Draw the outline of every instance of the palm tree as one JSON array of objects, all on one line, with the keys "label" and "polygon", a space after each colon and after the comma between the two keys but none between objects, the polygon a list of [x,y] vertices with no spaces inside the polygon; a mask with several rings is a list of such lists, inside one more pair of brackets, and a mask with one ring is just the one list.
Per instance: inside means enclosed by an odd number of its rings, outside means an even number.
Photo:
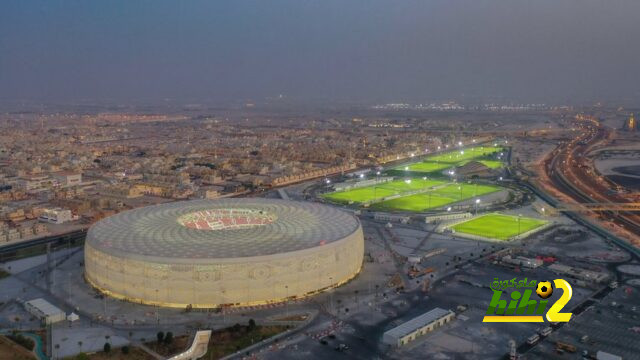
[{"label": "palm tree", "polygon": [[359,290],[354,290],[356,305],[357,307],[358,305],[358,296]]},{"label": "palm tree", "polygon": [[82,341],[78,341],[77,343],[79,348],[79,352],[83,351],[82,350],[83,341],[82,343]]}]

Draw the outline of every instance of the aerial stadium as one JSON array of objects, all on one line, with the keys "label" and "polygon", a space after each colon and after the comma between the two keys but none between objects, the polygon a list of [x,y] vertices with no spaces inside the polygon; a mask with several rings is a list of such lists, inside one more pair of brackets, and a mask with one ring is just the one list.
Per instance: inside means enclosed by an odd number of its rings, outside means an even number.
[{"label": "aerial stadium", "polygon": [[363,233],[359,220],[350,214],[328,206],[312,203],[267,199],[240,199],[201,200],[177,202],[130,210],[99,221],[89,230],[85,244],[85,277],[92,286],[109,296],[139,303],[170,307],[214,308],[218,307],[260,305],[305,297],[343,284],[358,274],[362,265],[364,249]]}]

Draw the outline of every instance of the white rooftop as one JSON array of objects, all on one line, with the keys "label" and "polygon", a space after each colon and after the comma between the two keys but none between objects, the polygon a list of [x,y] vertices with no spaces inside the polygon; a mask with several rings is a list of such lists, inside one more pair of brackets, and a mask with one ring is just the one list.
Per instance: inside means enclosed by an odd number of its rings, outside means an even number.
[{"label": "white rooftop", "polygon": [[47,316],[57,315],[61,313],[65,313],[63,311],[42,298],[38,298],[38,299],[31,300],[26,302],[28,304],[39,310],[42,313]]},{"label": "white rooftop", "polygon": [[385,332],[385,335],[394,337],[395,339],[401,338],[423,327],[428,324],[441,318],[453,312],[449,310],[445,310],[441,308],[435,308],[398,326]]}]

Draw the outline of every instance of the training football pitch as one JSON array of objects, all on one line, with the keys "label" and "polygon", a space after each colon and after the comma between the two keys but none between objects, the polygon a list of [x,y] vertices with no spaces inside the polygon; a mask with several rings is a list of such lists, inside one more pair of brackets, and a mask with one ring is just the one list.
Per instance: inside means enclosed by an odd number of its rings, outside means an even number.
[{"label": "training football pitch", "polygon": [[373,204],[371,209],[383,210],[419,212],[444,206],[501,190],[499,186],[462,183],[449,183],[439,180],[413,178],[410,182],[405,180],[396,180],[391,182],[338,192],[328,193],[321,196],[326,199],[341,203],[364,203],[384,198],[393,195],[401,194],[409,191],[430,188],[427,192],[402,197]]},{"label": "training football pitch", "polygon": [[414,178],[409,181],[403,180],[396,180],[389,182],[343,191],[323,194],[322,197],[336,202],[347,203],[363,203],[393,195],[402,193],[413,190],[418,190],[430,187],[445,185],[445,181],[426,179],[428,180]]},{"label": "training football pitch", "polygon": [[455,225],[451,227],[455,232],[475,235],[487,238],[491,238],[501,240],[508,240],[518,235],[537,228],[546,224],[548,222],[539,219],[507,215],[496,213],[492,213],[481,216]]},{"label": "training football pitch", "polygon": [[475,160],[479,161],[488,167],[494,169],[502,167],[502,161],[486,159],[487,156],[496,152],[503,151],[503,148],[490,146],[480,146],[459,150],[454,150],[440,154],[429,156],[422,161],[414,164],[399,166],[392,170],[401,170],[424,173],[439,172],[451,167],[463,165],[470,161]]},{"label": "training football pitch", "polygon": [[502,189],[498,186],[460,183],[451,183],[427,192],[389,200],[374,204],[371,208],[381,210],[391,210],[402,211],[419,212],[441,207],[466,200],[476,197],[499,191]]}]

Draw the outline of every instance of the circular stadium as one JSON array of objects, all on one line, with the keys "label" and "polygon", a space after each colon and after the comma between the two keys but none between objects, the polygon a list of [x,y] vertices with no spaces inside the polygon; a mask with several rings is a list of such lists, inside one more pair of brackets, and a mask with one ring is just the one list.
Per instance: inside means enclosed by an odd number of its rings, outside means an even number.
[{"label": "circular stadium", "polygon": [[131,210],[109,217],[94,224],[88,232],[85,247],[85,277],[91,285],[110,296],[134,302],[171,307],[213,308],[217,307],[259,305],[304,297],[342,284],[354,277],[361,268],[364,250],[363,232],[359,220],[350,214],[328,206],[312,203],[258,198],[201,200],[176,202]]}]

